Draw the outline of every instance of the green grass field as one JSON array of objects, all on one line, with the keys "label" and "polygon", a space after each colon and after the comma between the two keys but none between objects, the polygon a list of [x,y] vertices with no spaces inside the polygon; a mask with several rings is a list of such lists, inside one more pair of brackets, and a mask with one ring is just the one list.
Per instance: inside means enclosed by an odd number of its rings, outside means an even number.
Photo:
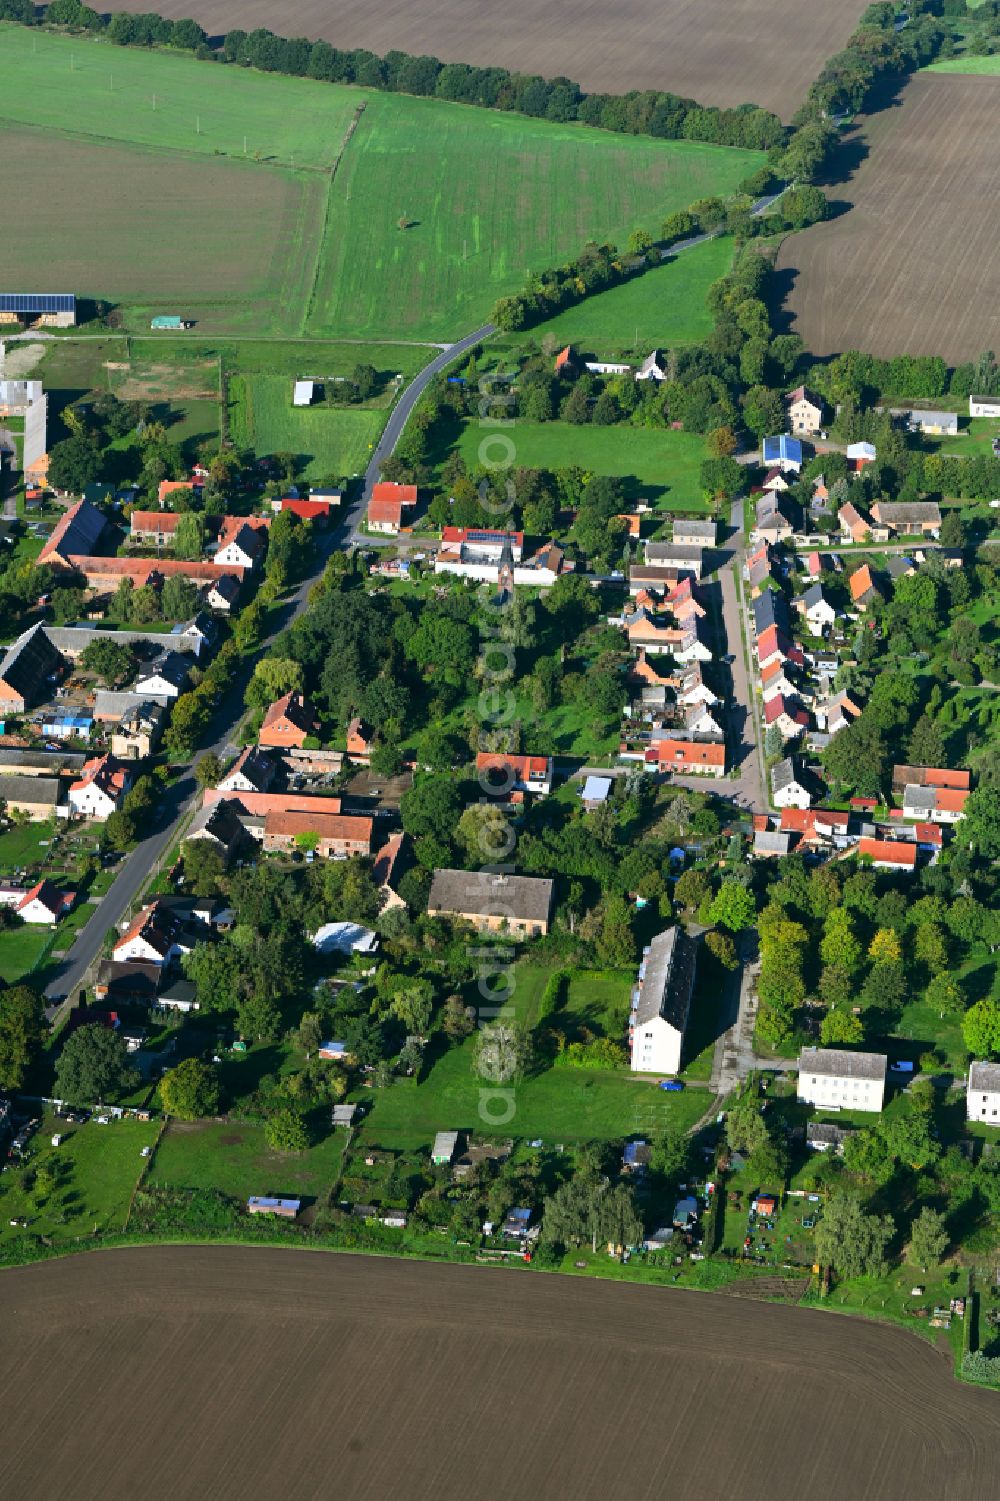
[{"label": "green grass field", "polygon": [[215,1189],[244,1200],[251,1195],[302,1196],[315,1197],[331,1187],[339,1177],[346,1132],[332,1133],[304,1153],[276,1154],[267,1147],[262,1127],[238,1123],[172,1123],[162,1137],[150,1173],[150,1183],[156,1187],[178,1189]]},{"label": "green grass field", "polygon": [[[703,512],[709,508],[699,485],[699,468],[705,457],[704,441],[699,435],[667,429],[651,429],[616,426],[575,425],[559,422],[533,423],[518,421],[504,434],[514,442],[517,466],[556,469],[579,466],[584,472],[622,477],[628,500],[642,498],[658,502],[664,509]],[[476,465],[484,431],[476,420],[464,423],[457,445],[470,468]]]},{"label": "green grass field", "polygon": [[[43,127],[56,132],[211,156],[219,154],[313,168],[330,169],[364,91],[202,62],[188,55],[119,47],[104,41],[38,32],[10,24],[0,28],[0,64],[4,79],[0,115],[5,121]],[[191,219],[206,206],[200,193],[185,217]]]},{"label": "green grass field", "polygon": [[[622,239],[637,222],[655,231],[665,214],[708,192],[728,192],[757,164],[755,154],[680,142],[658,143],[645,138],[618,137],[421,99],[384,95],[370,101],[332,188],[326,243],[308,327],[314,331],[366,335],[385,330],[388,311],[392,330],[411,337],[450,337],[477,324],[497,296],[521,286],[528,273],[562,261],[590,239]],[[415,222],[406,230],[397,228],[402,214]]]},{"label": "green grass field", "polygon": [[[446,1051],[419,1082],[401,1079],[386,1090],[365,1094],[373,1107],[362,1128],[365,1139],[403,1151],[427,1145],[439,1129],[496,1130],[523,1140],[541,1137],[547,1144],[602,1139],[622,1139],[636,1133],[654,1134],[668,1124],[687,1128],[706,1110],[709,1097],[701,1090],[667,1095],[650,1081],[635,1079],[626,1068],[599,1071],[541,1062],[531,1076],[513,1085],[514,1115],[507,1121],[493,1124],[486,1118],[502,1106],[474,1069],[474,1039]],[[582,1023],[598,1035],[613,1035],[627,1012],[629,977],[616,972],[574,972],[565,1006],[544,1024],[576,1036]],[[518,1017],[531,1027],[537,1022],[541,997],[550,971],[529,961],[517,966],[511,1003]]]},{"label": "green grass field", "polygon": [[[10,1218],[27,1217],[30,1235],[46,1235],[58,1244],[91,1236],[94,1231],[111,1232],[123,1229],[131,1196],[143,1164],[140,1150],[156,1141],[157,1123],[121,1120],[102,1127],[92,1122],[75,1127],[46,1113],[32,1141],[28,1166],[33,1170],[43,1166],[55,1176],[54,1192],[41,1203],[24,1186],[22,1169],[11,1167],[0,1179],[0,1245],[15,1240],[22,1232],[9,1224]],[[51,1146],[51,1135],[58,1130],[64,1138],[58,1147]]]},{"label": "green grass field", "polygon": [[531,328],[530,338],[538,340],[550,334],[562,344],[571,344],[605,358],[627,351],[647,354],[652,347],[674,348],[702,340],[713,326],[706,304],[707,289],[729,271],[732,259],[732,241],[723,237],[700,246],[609,291],[587,299],[550,320]]},{"label": "green grass field", "polygon": [[237,446],[248,446],[259,454],[290,452],[297,456],[300,474],[311,482],[359,474],[365,468],[383,426],[386,412],[371,409],[316,407],[296,410],[291,403],[291,384],[286,376],[259,375],[249,376],[236,375],[230,381],[230,416],[232,437]]},{"label": "green grass field", "polygon": [[982,56],[965,54],[951,59],[947,59],[928,65],[923,71],[942,73],[984,76],[992,76],[1000,73],[1000,55]]},{"label": "green grass field", "polygon": [[[451,340],[486,318],[495,298],[522,285],[527,273],[566,259],[590,237],[622,240],[637,223],[655,231],[666,214],[704,195],[729,191],[762,161],[760,154],[698,144],[627,137],[443,103],[260,74],[166,54],[2,26],[0,64],[5,79],[0,115],[18,149],[3,153],[0,190],[7,202],[32,201],[32,211],[5,222],[4,267],[14,282],[24,282],[37,265],[81,296],[122,302],[126,326],[138,333],[157,310],[193,317],[200,332],[276,332]],[[362,103],[360,122],[345,150],[345,136]]]}]

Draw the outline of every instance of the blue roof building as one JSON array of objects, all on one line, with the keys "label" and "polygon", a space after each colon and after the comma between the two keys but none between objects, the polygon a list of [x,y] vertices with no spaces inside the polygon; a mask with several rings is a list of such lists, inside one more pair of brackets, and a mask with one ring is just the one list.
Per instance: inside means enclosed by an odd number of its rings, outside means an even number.
[{"label": "blue roof building", "polygon": [[764,466],[768,468],[776,467],[785,472],[790,471],[797,472],[802,468],[802,445],[799,439],[786,435],[764,438],[762,446],[762,458]]},{"label": "blue roof building", "polygon": [[59,326],[74,326],[76,322],[76,303],[74,294],[32,293],[0,293],[0,321],[8,321],[2,315],[13,316],[18,322],[29,323],[41,321]]}]

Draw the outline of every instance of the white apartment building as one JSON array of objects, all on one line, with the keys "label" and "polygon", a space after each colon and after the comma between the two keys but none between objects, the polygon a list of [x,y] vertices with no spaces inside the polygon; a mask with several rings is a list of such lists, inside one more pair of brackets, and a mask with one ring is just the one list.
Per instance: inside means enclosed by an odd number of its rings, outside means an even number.
[{"label": "white apartment building", "polygon": [[883,1107],[887,1064],[887,1056],[882,1054],[823,1048],[805,1048],[800,1052],[797,1096],[800,1101],[825,1109],[845,1108],[880,1113]]}]

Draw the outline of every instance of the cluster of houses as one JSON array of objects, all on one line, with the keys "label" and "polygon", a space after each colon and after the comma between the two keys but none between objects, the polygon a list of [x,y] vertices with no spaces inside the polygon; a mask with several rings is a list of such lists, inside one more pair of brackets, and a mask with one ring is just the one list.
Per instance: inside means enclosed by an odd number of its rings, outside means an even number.
[{"label": "cluster of houses", "polygon": [[[618,750],[620,761],[638,763],[658,772],[721,778],[726,770],[725,739],[718,696],[705,679],[704,668],[715,656],[705,627],[706,609],[699,597],[699,586],[705,570],[705,554],[715,548],[717,534],[714,520],[674,520],[672,540],[646,541],[642,560],[629,568],[628,597],[622,611],[608,619],[622,629],[633,657],[626,677],[630,692]],[[669,656],[669,665],[658,661]]]},{"label": "cluster of houses", "polygon": [[772,771],[773,800],[778,813],[754,815],[754,855],[761,857],[781,857],[797,847],[816,855],[840,856],[853,852],[870,861],[874,868],[912,873],[922,856],[933,862],[943,846],[945,829],[961,821],[972,786],[968,770],[897,765],[893,770],[893,792],[899,804],[876,820],[877,798],[852,797],[849,809],[835,810],[813,805],[814,781],[802,771],[796,759],[788,757],[779,762]]}]

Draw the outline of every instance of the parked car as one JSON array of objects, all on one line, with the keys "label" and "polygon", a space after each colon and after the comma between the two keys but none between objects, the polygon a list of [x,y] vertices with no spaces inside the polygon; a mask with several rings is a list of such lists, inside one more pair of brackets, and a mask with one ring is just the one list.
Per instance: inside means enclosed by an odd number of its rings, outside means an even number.
[{"label": "parked car", "polygon": [[667,1092],[679,1092],[683,1091],[685,1087],[683,1081],[676,1079],[667,1079],[659,1081],[658,1088]]}]

